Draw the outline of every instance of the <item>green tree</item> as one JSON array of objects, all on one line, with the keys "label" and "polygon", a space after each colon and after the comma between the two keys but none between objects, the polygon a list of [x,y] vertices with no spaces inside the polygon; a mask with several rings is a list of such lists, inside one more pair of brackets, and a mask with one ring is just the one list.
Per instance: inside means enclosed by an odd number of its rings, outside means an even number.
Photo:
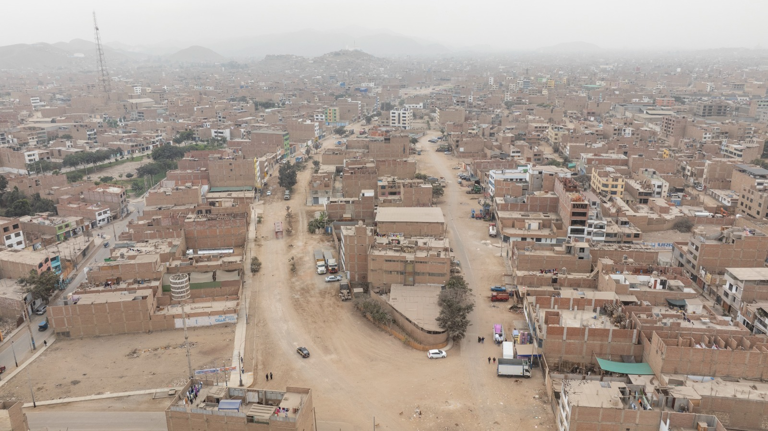
[{"label": "green tree", "polygon": [[415,144],[419,141],[417,140],[419,139],[411,137],[413,138],[410,138],[409,142],[411,143],[409,144]]},{"label": "green tree", "polygon": [[84,177],[84,174],[80,172],[74,171],[66,173],[66,177],[68,182],[73,183],[81,181]]},{"label": "green tree", "polygon": [[452,276],[446,284],[446,288],[440,294],[438,300],[440,311],[437,321],[439,326],[446,331],[448,336],[455,342],[463,339],[470,324],[469,315],[474,308],[474,303],[470,295],[471,290],[467,285],[465,280],[460,276]]},{"label": "green tree", "polygon": [[55,272],[48,270],[38,274],[36,270],[30,270],[29,276],[17,279],[24,288],[25,292],[32,294],[33,299],[40,299],[47,303],[55,291],[59,281],[59,277]]},{"label": "green tree", "polygon": [[321,232],[326,228],[329,223],[328,217],[326,212],[321,212],[319,216],[314,219],[309,221],[308,226],[308,231],[313,234],[320,229]]},{"label": "green tree", "polygon": [[[314,173],[318,173],[319,171],[320,165],[320,161],[316,160],[313,160],[312,162],[314,169]],[[1,187],[1,183],[0,185]],[[7,181],[6,182],[7,184]]]},{"label": "green tree", "polygon": [[366,125],[370,125],[373,117],[372,115],[368,115],[366,116],[365,117],[365,123]]},{"label": "green tree", "polygon": [[103,176],[99,178],[102,183],[108,183],[114,181],[114,177],[110,176]]},{"label": "green tree", "polygon": [[444,188],[442,185],[435,183],[436,184],[432,184],[432,195],[433,199],[438,199],[444,195]]},{"label": "green tree", "polygon": [[194,139],[194,131],[192,130],[185,130],[177,133],[177,134],[173,139],[172,141],[177,145],[182,143],[186,141],[190,141]]},{"label": "green tree", "polygon": [[278,182],[279,186],[289,190],[297,183],[297,172],[294,165],[291,164],[290,161],[286,161],[286,163],[281,163],[278,174]]},{"label": "green tree", "polygon": [[687,218],[684,218],[677,221],[673,224],[673,229],[674,229],[682,233],[686,233],[691,232],[691,231],[694,226],[694,222]]},{"label": "green tree", "polygon": [[72,140],[73,138],[71,134],[64,134],[60,136],[60,139],[67,140]]},{"label": "green tree", "polygon": [[6,211],[6,215],[12,217],[19,217],[23,216],[30,215],[31,211],[31,207],[29,201],[26,199],[21,199],[14,202],[8,210]]},{"label": "green tree", "polygon": [[346,131],[345,127],[341,126],[333,129],[333,133],[340,136],[345,134],[346,132]]},{"label": "green tree", "polygon": [[151,155],[153,160],[157,161],[160,160],[178,160],[183,158],[186,152],[185,148],[168,145],[163,145],[157,147],[153,149]]},{"label": "green tree", "polygon": [[550,166],[561,167],[562,165],[563,164],[559,161],[554,159],[547,161],[546,165]]},{"label": "green tree", "polygon": [[30,215],[36,213],[50,213],[57,214],[57,211],[55,202],[49,199],[45,199],[41,197],[39,193],[34,193],[31,197],[30,205],[31,209]]},{"label": "green tree", "polygon": [[126,176],[125,177],[130,179],[131,178],[135,175],[132,173],[128,173],[124,175]]},{"label": "green tree", "polygon": [[250,267],[251,273],[255,274],[259,272],[261,268],[262,265],[258,257],[252,257]]},{"label": "green tree", "polygon": [[427,180],[428,176],[426,174],[420,173],[416,173],[415,175],[415,179],[426,180]]},{"label": "green tree", "polygon": [[2,193],[6,191],[8,185],[8,181],[6,177],[2,175],[0,175],[0,193]]},{"label": "green tree", "polygon": [[388,102],[383,102],[381,105],[381,111],[390,111],[394,109],[394,105],[392,103]]},{"label": "green tree", "polygon": [[514,102],[510,101],[505,101],[504,103],[505,107],[509,110],[511,110],[514,105]]}]

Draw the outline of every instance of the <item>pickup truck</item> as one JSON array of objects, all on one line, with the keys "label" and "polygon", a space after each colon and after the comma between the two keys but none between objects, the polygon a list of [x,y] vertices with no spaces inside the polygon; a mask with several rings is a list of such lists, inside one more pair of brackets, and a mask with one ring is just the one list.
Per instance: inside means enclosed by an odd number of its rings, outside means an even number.
[{"label": "pickup truck", "polygon": [[510,298],[508,293],[504,292],[492,292],[491,297],[491,301],[494,302],[505,302],[509,301]]}]

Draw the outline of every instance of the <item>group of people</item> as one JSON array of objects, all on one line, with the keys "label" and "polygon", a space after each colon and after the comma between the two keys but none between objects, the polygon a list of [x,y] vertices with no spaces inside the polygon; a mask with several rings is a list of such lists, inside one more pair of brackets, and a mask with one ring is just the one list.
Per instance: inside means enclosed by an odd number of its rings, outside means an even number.
[{"label": "group of people", "polygon": [[484,343],[485,337],[482,337],[478,336],[478,343]]},{"label": "group of people", "polygon": [[267,381],[272,380],[272,374],[271,372],[266,374],[266,379]]},{"label": "group of people", "polygon": [[540,274],[552,274],[557,275],[558,273],[557,269],[540,269]]},{"label": "group of people", "polygon": [[497,358],[493,357],[494,358],[488,357],[488,363],[491,364],[491,362],[496,363],[496,359]]},{"label": "group of people", "polygon": [[186,398],[190,405],[192,405],[196,399],[203,385],[200,381],[191,385],[186,394]]}]

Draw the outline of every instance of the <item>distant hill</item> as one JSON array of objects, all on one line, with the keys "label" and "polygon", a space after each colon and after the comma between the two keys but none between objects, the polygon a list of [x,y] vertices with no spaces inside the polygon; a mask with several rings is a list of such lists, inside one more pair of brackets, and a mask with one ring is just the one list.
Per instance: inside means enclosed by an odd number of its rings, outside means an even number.
[{"label": "distant hill", "polygon": [[43,69],[81,67],[86,67],[90,69],[95,69],[95,63],[90,59],[83,57],[75,57],[73,52],[66,51],[53,45],[44,43],[39,43],[35,44],[20,44],[4,46],[0,46],[0,69]]},{"label": "distant hill", "polygon": [[167,57],[169,60],[173,61],[189,63],[213,63],[226,61],[225,57],[210,49],[200,46],[191,46],[181,50]]},{"label": "distant hill", "polygon": [[536,51],[544,53],[595,53],[603,50],[599,46],[589,43],[576,41],[578,42],[572,42],[562,43],[537,49]]}]

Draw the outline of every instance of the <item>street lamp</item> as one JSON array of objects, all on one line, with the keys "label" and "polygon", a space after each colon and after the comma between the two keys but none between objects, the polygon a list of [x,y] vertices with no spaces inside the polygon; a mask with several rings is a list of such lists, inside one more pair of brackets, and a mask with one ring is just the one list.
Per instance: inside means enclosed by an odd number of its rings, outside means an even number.
[{"label": "street lamp", "polygon": [[15,352],[14,343],[13,339],[12,342],[12,351],[15,363],[16,368],[18,368],[18,364]]}]

